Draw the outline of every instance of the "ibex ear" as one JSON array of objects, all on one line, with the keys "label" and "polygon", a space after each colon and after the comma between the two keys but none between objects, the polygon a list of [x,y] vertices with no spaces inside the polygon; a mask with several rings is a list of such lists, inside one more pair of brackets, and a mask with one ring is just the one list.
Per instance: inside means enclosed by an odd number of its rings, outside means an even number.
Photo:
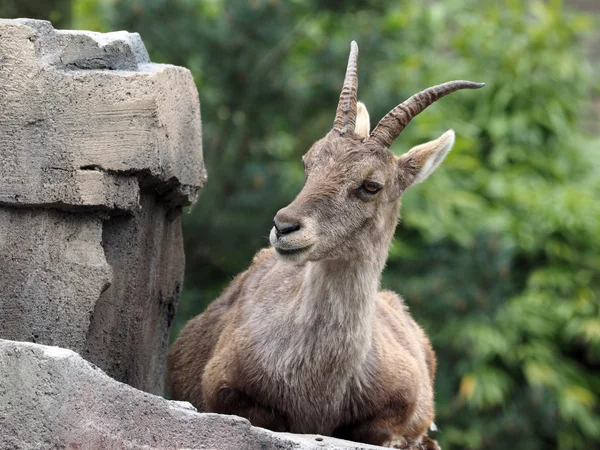
[{"label": "ibex ear", "polygon": [[455,140],[455,135],[453,130],[449,130],[436,140],[414,147],[410,151],[399,157],[398,164],[400,183],[402,190],[406,189],[408,186],[422,182],[439,166],[451,149]]},{"label": "ibex ear", "polygon": [[366,107],[362,102],[357,102],[357,113],[355,129],[355,134],[365,139],[369,134],[370,130],[370,119],[369,114]]}]

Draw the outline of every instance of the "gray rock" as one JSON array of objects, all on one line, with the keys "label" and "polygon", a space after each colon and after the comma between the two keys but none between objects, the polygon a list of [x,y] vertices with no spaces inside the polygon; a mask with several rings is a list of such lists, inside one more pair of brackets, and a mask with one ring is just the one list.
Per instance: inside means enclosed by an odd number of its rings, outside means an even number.
[{"label": "gray rock", "polygon": [[102,221],[100,217],[88,214],[83,215],[48,209],[14,209],[0,207],[0,266],[2,270],[0,277],[0,337],[13,337],[29,341],[56,344],[79,351],[84,350],[91,315],[98,299],[112,282],[113,271],[106,259],[102,245]]},{"label": "gray rock", "polygon": [[159,395],[163,393],[166,354],[168,343],[168,333],[176,308],[176,303],[182,288],[184,265],[180,212],[173,213],[153,196],[143,195],[141,201],[141,211],[132,217],[124,215],[112,217],[104,222],[102,243],[106,260],[113,269],[112,285],[97,297],[88,330],[82,356],[99,366],[113,377],[136,387]]},{"label": "gray rock", "polygon": [[[143,185],[158,186],[161,194],[174,206],[189,204],[205,181],[206,175],[202,161],[200,117],[198,95],[190,72],[185,68],[151,63],[139,35],[122,32],[104,34],[78,31],[55,31],[49,22],[26,19],[0,20],[0,157],[3,163],[0,167],[0,204],[49,206],[70,210],[78,208],[89,209],[135,208],[136,187],[131,178]],[[105,182],[86,183],[92,171],[109,174]]]},{"label": "gray rock", "polygon": [[0,338],[71,347],[118,380],[152,393],[162,393],[167,338],[182,283],[184,263],[180,220],[182,207],[194,201],[206,178],[202,157],[199,97],[190,72],[185,68],[151,63],[139,35],[125,32],[101,33],[54,30],[49,22],[28,19],[0,20],[0,268]]},{"label": "gray rock", "polygon": [[0,340],[0,448],[23,449],[71,448],[76,449],[212,449],[219,450],[288,449],[351,450],[381,448],[319,436],[276,433],[264,429],[252,427],[247,420],[238,417],[213,414],[199,414],[189,403],[168,401],[160,397],[145,393],[114,380],[70,350],[28,343]]}]

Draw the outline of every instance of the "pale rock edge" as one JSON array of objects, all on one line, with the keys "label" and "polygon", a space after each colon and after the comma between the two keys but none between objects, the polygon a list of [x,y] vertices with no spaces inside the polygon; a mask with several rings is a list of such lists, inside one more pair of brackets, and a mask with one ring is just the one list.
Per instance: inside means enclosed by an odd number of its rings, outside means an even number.
[{"label": "pale rock edge", "polygon": [[72,350],[24,342],[0,340],[0,448],[32,449],[37,448],[104,448],[151,449],[178,448],[232,450],[249,449],[329,449],[352,450],[381,448],[320,436],[277,433],[251,426],[248,420],[234,416],[198,413],[189,403],[172,401],[140,391],[113,379]]}]

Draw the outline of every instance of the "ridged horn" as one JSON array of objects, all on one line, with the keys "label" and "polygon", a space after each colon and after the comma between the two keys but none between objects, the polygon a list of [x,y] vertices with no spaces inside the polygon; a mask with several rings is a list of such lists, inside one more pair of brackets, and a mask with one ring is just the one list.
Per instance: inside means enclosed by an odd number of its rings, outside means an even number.
[{"label": "ridged horn", "polygon": [[399,135],[412,119],[433,103],[443,97],[457,90],[464,89],[476,89],[484,87],[486,83],[479,83],[462,80],[454,80],[428,88],[414,95],[400,104],[392,110],[381,120],[367,139],[374,140],[388,148]]},{"label": "ridged horn", "polygon": [[357,90],[358,86],[357,71],[358,46],[356,42],[352,41],[343,87],[340,96],[336,112],[333,128],[342,135],[349,131],[354,131],[357,112]]}]

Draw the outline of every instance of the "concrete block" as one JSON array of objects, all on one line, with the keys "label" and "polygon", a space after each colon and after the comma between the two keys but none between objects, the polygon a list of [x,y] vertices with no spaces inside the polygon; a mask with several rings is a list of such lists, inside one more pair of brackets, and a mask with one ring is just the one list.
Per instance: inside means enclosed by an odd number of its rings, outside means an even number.
[{"label": "concrete block", "polygon": [[70,350],[34,344],[0,340],[0,448],[36,449],[40,448],[99,449],[174,449],[178,448],[224,450],[258,449],[287,450],[365,450],[382,448],[320,436],[277,433],[251,426],[247,420],[239,417],[214,414],[199,414],[189,403],[169,401],[117,382]]}]

